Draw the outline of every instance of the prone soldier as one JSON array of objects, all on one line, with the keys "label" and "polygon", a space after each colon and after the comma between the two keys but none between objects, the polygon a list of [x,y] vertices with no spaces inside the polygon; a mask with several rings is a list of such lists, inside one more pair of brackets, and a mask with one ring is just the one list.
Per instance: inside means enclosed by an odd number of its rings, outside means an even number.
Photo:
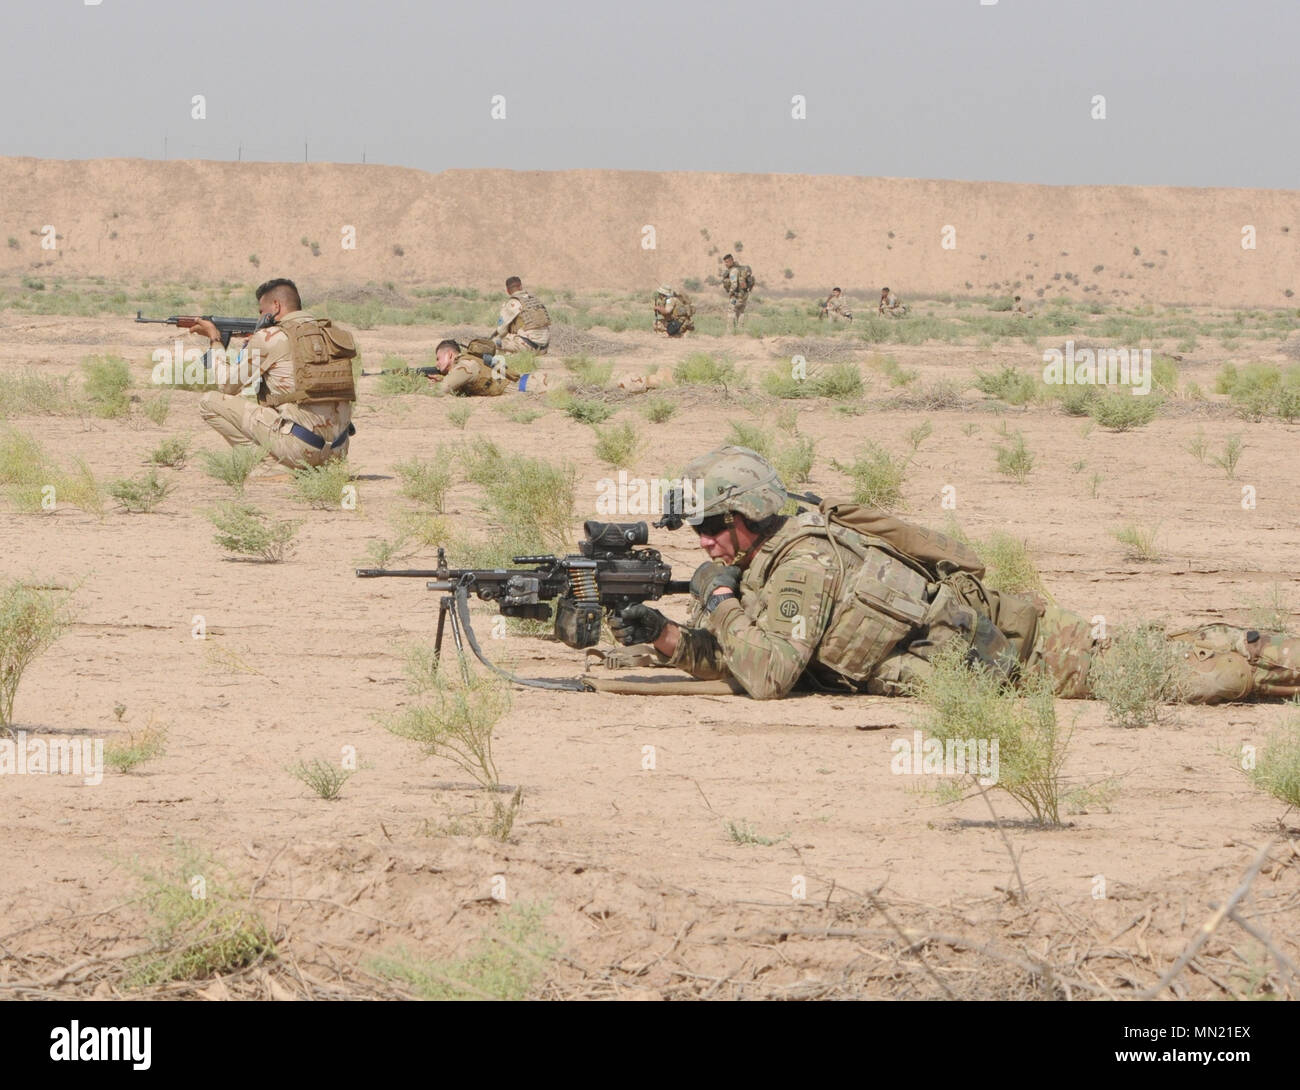
[{"label": "prone soldier", "polygon": [[[1032,671],[1045,672],[1059,698],[1088,698],[1091,661],[1107,649],[1086,620],[1036,596],[1013,595],[983,586],[984,565],[967,545],[868,508],[826,503],[791,517],[779,514],[789,497],[774,467],[751,449],[726,445],[685,467],[682,478],[697,481],[694,513],[689,519],[711,560],[701,565],[691,581],[701,620],[694,626],[679,625],[642,602],[622,609],[610,626],[621,644],[651,643],[659,665],[676,667],[699,679],[732,679],[754,699],[782,698],[795,688],[905,696],[928,675],[934,653],[955,643],[967,660],[1014,680]],[[1208,704],[1252,698],[1287,699],[1300,693],[1300,638],[1215,624],[1172,635],[1187,663],[1183,700]]]}]

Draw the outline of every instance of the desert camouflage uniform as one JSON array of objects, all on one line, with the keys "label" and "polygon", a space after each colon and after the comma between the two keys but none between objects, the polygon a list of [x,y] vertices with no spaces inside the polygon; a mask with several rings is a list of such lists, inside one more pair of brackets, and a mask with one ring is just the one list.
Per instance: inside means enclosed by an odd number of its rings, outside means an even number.
[{"label": "desert camouflage uniform", "polygon": [[[502,351],[509,353],[513,352],[530,351],[544,355],[549,347],[550,320],[543,304],[525,288],[513,293],[501,309],[494,337]],[[540,318],[528,319],[524,311],[535,311],[540,308]],[[535,324],[538,320],[545,324]],[[524,327],[532,324],[532,328]]]},{"label": "desert camouflage uniform", "polygon": [[722,284],[729,297],[731,306],[728,315],[728,332],[738,331],[743,319],[750,291],[745,287],[744,272],[745,267],[737,263],[729,269],[724,268]]},{"label": "desert camouflage uniform", "polygon": [[823,306],[823,316],[830,320],[833,325],[837,321],[852,321],[853,317],[847,306],[847,301],[843,295],[836,297],[832,295],[828,297]]},{"label": "desert camouflage uniform", "polygon": [[[754,554],[741,579],[739,597],[724,598],[711,614],[696,612],[700,627],[682,627],[676,652],[663,661],[700,679],[734,678],[754,699],[783,697],[795,687],[905,696],[928,672],[930,655],[952,639],[964,639],[976,658],[1046,672],[1058,697],[1087,698],[1091,660],[1104,649],[1086,620],[1042,599],[988,591],[971,572],[952,571],[927,585],[927,598],[938,603],[942,587],[949,591],[943,611],[910,632],[852,678],[843,676],[822,663],[824,640],[840,608],[836,595],[863,562],[844,547],[837,549],[825,537],[808,536],[808,528],[826,525],[820,513],[806,512],[785,522]],[[1213,625],[1169,637],[1186,644],[1192,682],[1184,697],[1191,703],[1215,703],[1254,696],[1286,698],[1300,691],[1300,640],[1273,633],[1254,633],[1224,625]]]},{"label": "desert camouflage uniform", "polygon": [[482,358],[466,351],[462,351],[441,382],[448,393],[463,396],[501,396],[506,390],[510,382],[504,368],[494,368],[486,364]]},{"label": "desert camouflage uniform", "polygon": [[879,313],[883,315],[888,313],[893,316],[900,316],[907,313],[907,307],[899,301],[895,293],[891,292],[887,295],[882,297],[879,306]]},{"label": "desert camouflage uniform", "polygon": [[676,294],[665,296],[656,294],[653,329],[654,332],[668,335],[667,323],[676,317],[682,323],[679,332],[672,336],[680,336],[687,332],[694,330],[693,318],[689,314],[679,315],[678,311],[686,308],[679,305],[682,299]]},{"label": "desert camouflage uniform", "polygon": [[[219,392],[209,391],[200,398],[200,416],[233,446],[266,446],[271,457],[286,467],[297,468],[320,465],[334,457],[345,457],[350,443],[346,435],[351,429],[351,402],[344,400],[304,404],[286,403],[276,407],[260,404],[251,397],[239,395],[239,381],[220,382]],[[257,331],[250,337],[243,352],[260,367],[263,388],[273,394],[292,393],[294,371],[289,338],[281,326],[314,318],[309,312],[297,311],[282,316],[279,324]],[[295,423],[326,441],[319,451],[291,433]],[[341,437],[338,447],[331,445]]]}]

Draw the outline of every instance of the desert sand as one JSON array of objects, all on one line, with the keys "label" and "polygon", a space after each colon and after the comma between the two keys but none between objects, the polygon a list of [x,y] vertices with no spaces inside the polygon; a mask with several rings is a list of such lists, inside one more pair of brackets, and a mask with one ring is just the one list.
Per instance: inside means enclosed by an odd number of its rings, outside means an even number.
[{"label": "desert sand", "polygon": [[[1171,709],[1167,721],[1134,731],[1108,726],[1101,703],[1061,702],[1060,720],[1075,727],[1065,775],[1072,785],[1116,777],[1116,795],[1040,830],[995,792],[1001,831],[978,794],[946,807],[890,768],[890,744],[920,723],[915,701],[807,696],[762,704],[742,698],[635,697],[517,690],[496,742],[502,782],[523,788],[523,808],[507,842],[446,831],[480,805],[461,774],[376,723],[407,700],[399,649],[431,638],[437,599],[418,581],[359,581],[352,572],[403,505],[394,464],[482,434],[524,454],[576,462],[580,519],[609,470],[594,459],[592,429],[553,409],[526,425],[501,415],[511,398],[477,401],[465,431],[448,421],[448,398],[381,395],[363,379],[351,460],[360,499],[356,511],[310,511],[282,481],[248,485],[254,503],[304,521],[295,554],[277,566],[226,560],[201,512],[230,493],[190,459],[156,514],[0,513],[0,573],[74,587],[75,625],[31,667],[19,691],[16,726],[33,736],[121,738],[153,721],[169,730],[165,754],[93,787],[67,776],[0,776],[8,860],[0,877],[0,987],[6,995],[129,994],[121,968],[151,938],[137,871],[167,864],[180,840],[208,854],[274,930],[279,955],[225,978],[160,986],[160,994],[271,997],[408,994],[372,962],[400,947],[431,960],[462,955],[510,904],[542,904],[561,953],[549,963],[541,995],[622,998],[851,996],[1118,997],[1152,987],[1278,829],[1284,806],[1247,785],[1232,755],[1285,720],[1288,709],[1266,705]],[[0,161],[1,233],[20,237],[20,250],[0,249],[0,278],[51,272],[120,282],[297,276],[310,298],[330,283],[471,284],[490,291],[506,271],[555,289],[634,288],[714,271],[710,247],[738,238],[773,292],[840,283],[863,303],[883,274],[922,314],[945,312],[931,294],[985,293],[1075,270],[1107,306],[1181,301],[1198,309],[1282,305],[1296,277],[1300,209],[1295,192],[1067,189],[868,179],[690,175],[422,173],[392,167]],[[1299,537],[1292,483],[1300,472],[1295,429],[1276,420],[1244,424],[1220,397],[1179,404],[1137,432],[1108,433],[1042,405],[1001,409],[968,387],[973,370],[1006,363],[1032,371],[1048,339],[1025,343],[887,345],[901,366],[966,386],[959,409],[903,409],[877,374],[859,416],[820,399],[797,403],[799,432],[819,443],[810,489],[841,496],[849,480],[830,466],[869,438],[901,451],[907,430],[932,422],[903,489],[907,518],[941,526],[943,487],[957,487],[959,523],[976,538],[1002,528],[1021,536],[1060,603],[1119,622],[1246,623],[1248,603],[1292,582]],[[0,312],[0,374],[70,374],[84,355],[120,353],[147,394],[151,355],[173,332],[110,315],[72,318]],[[164,425],[66,416],[9,419],[63,460],[81,456],[101,479],[134,475],[163,436],[189,434],[200,451],[223,446],[180,391]],[[653,426],[611,388],[607,396],[646,438],[637,468],[655,474],[723,441],[732,420],[770,421],[779,403],[751,392],[673,389],[677,415]],[[754,379],[790,354],[783,338],[697,336],[684,343],[601,329],[618,376],[670,369],[691,350],[725,353]],[[1222,996],[1282,986],[1260,945],[1226,924],[1167,994]],[[1244,907],[1296,959],[1300,864],[1294,817]],[[1207,338],[1180,363],[1180,378],[1210,391],[1223,361],[1281,357],[1276,341],[1220,346]],[[534,675],[576,676],[583,656],[555,642],[517,635],[492,648]],[[314,797],[286,768],[314,756],[333,761],[353,745],[361,768],[332,803]],[[359,332],[367,362],[391,352],[421,362],[443,330],[383,325]],[[1023,486],[994,471],[1000,424],[1022,432],[1039,461]],[[1247,448],[1234,481],[1185,450],[1198,425],[1214,448],[1243,433]],[[1131,520],[1160,526],[1161,560],[1131,562],[1108,530]],[[685,579],[702,557],[687,532],[651,538]],[[452,519],[482,528],[478,489],[459,478],[447,502]],[[27,231],[49,222],[63,238],[51,255]],[[727,823],[746,823],[772,844],[735,842]],[[845,340],[834,352],[864,366],[873,349]],[[358,250],[338,249],[339,224],[357,226]],[[1241,224],[1258,226],[1259,250],[1241,250]],[[641,250],[640,228],[657,223],[658,249]],[[942,251],[939,231],[957,225],[958,250]],[[1257,487],[1257,508],[1242,509],[1242,484]],[[1022,899],[1004,833],[1029,896]]]}]

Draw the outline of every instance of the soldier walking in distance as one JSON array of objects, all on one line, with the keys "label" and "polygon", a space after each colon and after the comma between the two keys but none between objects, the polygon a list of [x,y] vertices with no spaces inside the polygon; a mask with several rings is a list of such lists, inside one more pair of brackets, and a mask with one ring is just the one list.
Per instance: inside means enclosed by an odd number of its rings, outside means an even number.
[{"label": "soldier walking in distance", "polygon": [[751,266],[736,264],[732,254],[728,253],[723,258],[722,286],[728,296],[730,305],[728,316],[728,332],[737,333],[743,320],[749,295],[755,284]]}]

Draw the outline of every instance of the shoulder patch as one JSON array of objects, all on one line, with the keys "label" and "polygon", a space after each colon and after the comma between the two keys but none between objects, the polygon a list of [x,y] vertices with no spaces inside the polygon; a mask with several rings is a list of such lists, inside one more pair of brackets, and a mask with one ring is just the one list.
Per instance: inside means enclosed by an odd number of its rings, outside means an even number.
[{"label": "shoulder patch", "polygon": [[782,617],[786,619],[790,619],[797,615],[800,607],[797,599],[791,598],[787,598],[782,600],[779,606],[779,612]]}]

